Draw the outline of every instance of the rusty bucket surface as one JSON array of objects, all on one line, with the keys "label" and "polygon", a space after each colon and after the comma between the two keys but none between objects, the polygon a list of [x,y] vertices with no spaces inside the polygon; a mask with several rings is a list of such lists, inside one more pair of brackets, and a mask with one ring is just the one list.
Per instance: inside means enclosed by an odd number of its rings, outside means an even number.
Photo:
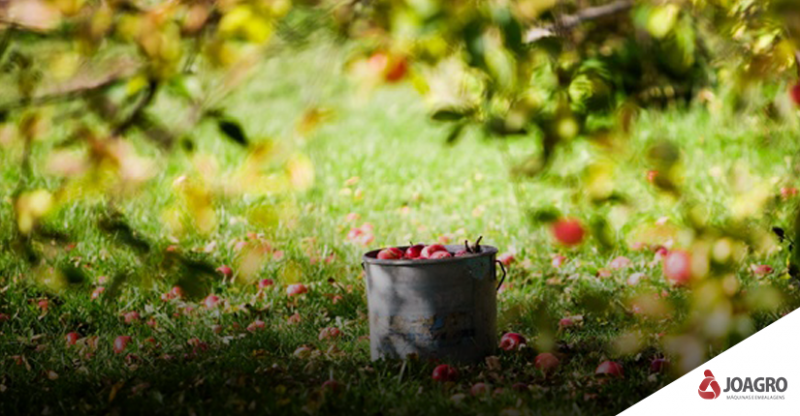
[{"label": "rusty bucket surface", "polygon": [[[363,256],[363,265],[365,269],[369,316],[371,359],[376,360],[382,358],[404,358],[410,354],[415,354],[422,358],[437,358],[462,362],[476,362],[493,353],[497,344],[496,323],[496,290],[499,286],[496,274],[496,262],[497,248],[490,246],[481,246],[481,252],[467,256],[433,260],[385,260],[377,259],[378,250],[370,251]],[[446,245],[447,249],[453,254],[464,246]],[[403,250],[408,247],[398,247]]]}]

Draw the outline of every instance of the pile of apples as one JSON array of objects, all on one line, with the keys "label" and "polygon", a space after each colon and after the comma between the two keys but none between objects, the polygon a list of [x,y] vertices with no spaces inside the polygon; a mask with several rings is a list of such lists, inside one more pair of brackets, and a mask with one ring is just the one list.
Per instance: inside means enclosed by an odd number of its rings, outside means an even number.
[{"label": "pile of apples", "polygon": [[473,246],[465,239],[465,248],[451,254],[444,245],[438,244],[424,245],[426,244],[413,244],[405,250],[395,247],[386,248],[379,251],[377,255],[377,259],[390,260],[406,260],[441,259],[455,257],[459,257],[477,254],[481,252],[480,242],[483,237],[479,237]]}]

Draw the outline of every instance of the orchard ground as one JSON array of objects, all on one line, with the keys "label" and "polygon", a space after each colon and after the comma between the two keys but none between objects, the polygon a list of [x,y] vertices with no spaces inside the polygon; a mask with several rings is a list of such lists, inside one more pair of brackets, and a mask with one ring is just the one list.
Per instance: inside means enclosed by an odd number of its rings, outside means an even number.
[{"label": "orchard ground", "polygon": [[[171,290],[170,276],[150,276],[127,285],[116,299],[90,298],[99,280],[80,290],[52,293],[8,250],[0,251],[0,312],[8,317],[0,326],[0,414],[148,413],[167,414],[259,413],[442,414],[449,412],[477,414],[616,414],[679,376],[682,364],[662,350],[662,339],[685,332],[686,312],[680,307],[695,295],[691,288],[675,288],[666,282],[653,250],[629,248],[636,242],[680,244],[681,200],[659,194],[647,179],[646,147],[656,139],[669,138],[681,146],[684,184],[710,224],[726,223],[751,191],[770,194],[767,217],[750,222],[753,227],[789,226],[795,197],[779,190],[796,186],[799,143],[796,123],[776,122],[760,111],[729,112],[722,93],[715,101],[641,112],[625,149],[613,154],[615,186],[629,198],[626,209],[591,205],[572,187],[593,156],[585,150],[594,144],[579,142],[557,159],[555,173],[539,181],[514,180],[509,167],[537,149],[534,140],[485,141],[474,130],[452,148],[443,144],[448,130],[428,119],[425,108],[408,83],[384,87],[365,95],[341,70],[342,48],[317,48],[271,58],[226,104],[238,116],[254,140],[296,141],[312,158],[315,180],[312,188],[291,198],[222,197],[214,200],[218,226],[210,235],[188,234],[172,242],[162,214],[173,201],[164,197],[182,175],[199,175],[195,162],[215,158],[217,176],[224,178],[241,164],[247,151],[221,138],[213,124],[198,128],[195,153],[164,159],[149,145],[136,141],[136,148],[157,160],[158,173],[136,197],[117,201],[135,229],[166,247],[198,252],[216,264],[232,266],[233,283],[219,279],[212,290],[220,302],[161,298]],[[485,242],[513,255],[510,274],[499,297],[499,331],[522,333],[528,345],[517,351],[500,351],[484,363],[459,367],[455,382],[439,383],[430,378],[436,364],[422,360],[371,362],[360,256],[369,249],[406,243],[473,240],[482,234]],[[706,360],[797,307],[800,297],[785,273],[788,250],[776,247],[763,253],[750,252],[731,284],[742,293],[772,288],[720,341],[699,350]],[[91,203],[62,208],[52,223],[72,235],[75,246],[56,247],[96,279],[139,266],[134,255],[112,247],[96,229]],[[547,227],[529,222],[529,210],[550,205],[587,224],[598,211],[609,217],[618,240],[615,249],[603,250],[592,237],[575,249],[556,246]],[[18,179],[21,145],[5,142],[0,150],[1,193],[0,235],[11,236],[14,219],[10,198]],[[242,282],[237,269],[239,244],[270,243],[269,261],[250,282]],[[671,311],[660,317],[643,317],[631,301],[641,294],[661,295]],[[298,139],[297,124],[310,105],[324,109],[325,119],[312,134]],[[554,353],[560,363],[548,375],[535,368],[534,357],[545,350]],[[595,369],[607,359],[623,365],[624,377],[596,376]],[[33,187],[55,188],[58,182],[36,167]],[[50,139],[35,143],[34,166],[42,166]],[[289,298],[286,287],[294,283],[305,283],[309,292]],[[669,370],[653,372],[652,361],[667,355]],[[117,336],[132,337],[119,354],[113,350]],[[487,383],[488,394],[471,395],[474,383]],[[787,90],[781,86],[764,89],[765,100]],[[749,265],[769,265],[773,271],[757,276]],[[173,104],[158,101],[157,110],[169,116]],[[81,340],[69,347],[65,335],[77,331]],[[255,281],[271,278],[275,284],[260,290]],[[556,254],[567,259],[559,268],[552,264]],[[572,317],[572,326],[558,326],[561,318]],[[59,136],[58,122],[51,123],[52,136]]]}]

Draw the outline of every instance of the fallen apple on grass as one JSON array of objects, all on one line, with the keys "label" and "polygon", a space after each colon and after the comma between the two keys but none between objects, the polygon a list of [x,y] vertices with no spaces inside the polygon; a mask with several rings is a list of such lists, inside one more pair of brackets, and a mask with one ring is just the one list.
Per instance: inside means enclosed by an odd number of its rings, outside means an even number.
[{"label": "fallen apple on grass", "polygon": [[306,285],[299,283],[297,284],[292,284],[287,287],[287,295],[290,296],[295,296],[307,293],[308,289]]},{"label": "fallen apple on grass", "polygon": [[567,246],[576,246],[582,242],[585,234],[585,230],[578,219],[572,219],[568,218],[566,219],[561,219],[555,222],[552,227],[552,232],[555,239],[561,244]]},{"label": "fallen apple on grass", "polygon": [[487,384],[482,382],[478,382],[473,385],[470,389],[470,394],[473,396],[478,396],[483,395],[488,393],[490,389],[488,385]]},{"label": "fallen apple on grass", "polygon": [[556,356],[549,352],[545,352],[537,355],[534,360],[534,367],[546,374],[555,371],[559,365],[560,361]]},{"label": "fallen apple on grass", "polygon": [[527,343],[525,337],[517,333],[510,332],[505,334],[501,338],[499,347],[503,350],[508,351],[512,351],[517,350]]},{"label": "fallen apple on grass", "polygon": [[595,371],[595,375],[600,376],[623,377],[624,373],[622,366],[618,363],[613,361],[604,361],[597,367]]},{"label": "fallen apple on grass", "polygon": [[81,337],[77,332],[71,332],[67,334],[66,333],[65,339],[68,345],[68,346],[72,346],[76,344]]},{"label": "fallen apple on grass", "polygon": [[689,253],[681,250],[673,250],[668,253],[664,259],[663,268],[664,274],[669,282],[677,286],[687,284],[691,277],[691,257]]},{"label": "fallen apple on grass", "polygon": [[115,340],[114,342],[113,349],[116,354],[118,354],[122,353],[126,349],[128,344],[131,342],[132,338],[131,336],[118,336]]},{"label": "fallen apple on grass", "polygon": [[457,380],[459,375],[457,369],[449,365],[445,364],[441,364],[434,368],[432,375],[432,380],[439,382],[446,382],[451,381],[453,382]]}]

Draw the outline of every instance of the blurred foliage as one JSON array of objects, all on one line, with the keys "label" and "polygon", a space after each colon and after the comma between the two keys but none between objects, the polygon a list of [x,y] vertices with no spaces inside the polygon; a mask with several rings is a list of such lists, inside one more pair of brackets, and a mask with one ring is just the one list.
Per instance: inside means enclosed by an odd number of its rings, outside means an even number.
[{"label": "blurred foliage", "polygon": [[[112,297],[127,279],[147,279],[149,275],[170,276],[191,296],[200,296],[207,290],[209,279],[220,275],[202,257],[170,250],[164,258],[154,252],[164,249],[150,236],[140,235],[118,209],[126,199],[133,198],[154,175],[160,164],[157,156],[186,152],[194,162],[195,171],[175,179],[169,198],[174,201],[160,217],[173,239],[192,234],[209,235],[216,231],[218,221],[214,205],[216,199],[243,193],[280,200],[293,191],[307,189],[314,183],[313,167],[299,145],[250,137],[240,121],[224,109],[224,98],[247,78],[249,72],[275,48],[299,42],[310,30],[305,18],[288,17],[294,6],[290,0],[244,1],[171,1],[18,0],[0,3],[0,81],[4,87],[0,96],[0,122],[5,140],[22,145],[18,183],[12,194],[16,223],[14,236],[3,236],[3,245],[26,258],[42,283],[57,291],[81,282],[80,270],[62,263],[65,254],[46,247],[54,239],[49,220],[77,203],[90,207],[97,220],[97,230],[105,235],[115,251],[139,256],[143,269],[135,271],[119,270],[105,296]],[[247,156],[233,186],[228,186],[213,157],[194,154],[192,131],[205,123],[216,124],[220,138],[245,149]],[[60,180],[54,190],[37,188],[33,172],[41,171]],[[254,214],[253,222],[274,224],[274,215],[292,215],[285,211]],[[37,145],[46,153],[45,166],[33,166],[32,152]],[[160,114],[157,102],[179,103],[177,114]],[[75,243],[71,236],[60,235],[59,242]],[[156,154],[141,146],[141,141],[157,149]]]}]

